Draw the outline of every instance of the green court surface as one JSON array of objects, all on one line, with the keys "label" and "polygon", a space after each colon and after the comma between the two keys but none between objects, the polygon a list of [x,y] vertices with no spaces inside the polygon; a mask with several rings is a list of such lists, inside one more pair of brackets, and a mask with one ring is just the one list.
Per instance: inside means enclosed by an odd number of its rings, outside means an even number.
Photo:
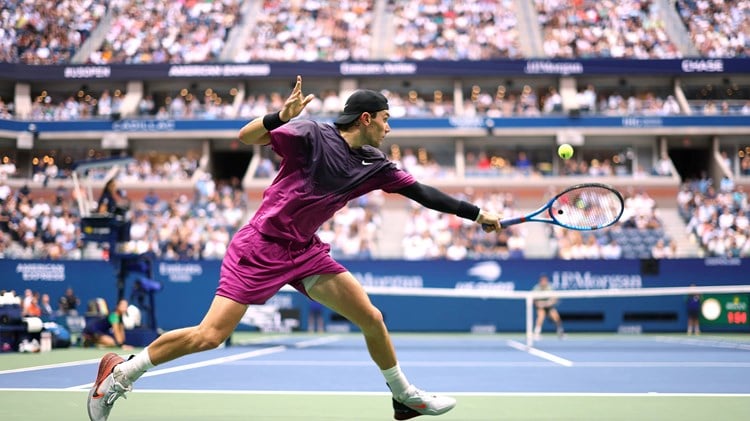
[{"label": "green court surface", "polygon": [[[475,396],[459,395],[457,408],[441,417],[419,417],[425,419],[464,421],[488,421],[507,420],[511,421],[542,420],[569,421],[678,421],[746,421],[750,412],[750,397],[687,397],[651,396],[629,397],[586,396]],[[311,395],[277,394],[269,395],[218,393],[158,393],[132,392],[126,400],[118,401],[109,421],[173,421],[211,420],[336,421],[341,420],[360,421],[391,420],[388,395]],[[75,421],[86,419],[86,392],[27,392],[1,391],[0,406],[3,420],[38,420]]]}]

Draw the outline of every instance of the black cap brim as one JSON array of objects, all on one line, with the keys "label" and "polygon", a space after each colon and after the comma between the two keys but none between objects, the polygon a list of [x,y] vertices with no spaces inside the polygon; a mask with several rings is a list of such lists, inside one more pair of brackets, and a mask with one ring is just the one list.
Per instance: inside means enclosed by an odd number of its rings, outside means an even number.
[{"label": "black cap brim", "polygon": [[355,121],[362,113],[353,114],[343,113],[336,119],[334,123],[337,125],[344,125],[342,126],[348,125]]}]

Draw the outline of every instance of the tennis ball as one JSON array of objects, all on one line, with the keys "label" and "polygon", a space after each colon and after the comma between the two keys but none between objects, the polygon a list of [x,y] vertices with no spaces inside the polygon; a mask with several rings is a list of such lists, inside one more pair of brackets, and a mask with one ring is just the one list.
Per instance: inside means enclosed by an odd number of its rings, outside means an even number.
[{"label": "tennis ball", "polygon": [[573,156],[574,152],[574,150],[572,146],[568,144],[561,144],[558,149],[558,154],[561,158],[565,160],[569,159]]}]

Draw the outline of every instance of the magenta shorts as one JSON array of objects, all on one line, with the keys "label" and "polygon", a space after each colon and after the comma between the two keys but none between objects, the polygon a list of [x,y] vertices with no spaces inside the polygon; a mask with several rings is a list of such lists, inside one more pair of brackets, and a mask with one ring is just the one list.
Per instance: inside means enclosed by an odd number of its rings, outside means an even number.
[{"label": "magenta shorts", "polygon": [[220,279],[216,294],[243,304],[262,304],[279,291],[284,285],[288,284],[307,296],[302,281],[306,277],[323,274],[338,274],[348,270],[329,256],[330,246],[321,242],[317,235],[305,244],[295,243],[266,236],[248,224],[239,230],[233,237],[223,260],[220,273]]}]

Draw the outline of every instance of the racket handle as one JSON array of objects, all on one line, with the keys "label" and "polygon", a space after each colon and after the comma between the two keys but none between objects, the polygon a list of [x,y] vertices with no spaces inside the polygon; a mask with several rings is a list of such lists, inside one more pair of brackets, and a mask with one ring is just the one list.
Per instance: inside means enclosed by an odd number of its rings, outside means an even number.
[{"label": "racket handle", "polygon": [[[508,226],[515,225],[521,223],[526,222],[526,217],[519,217],[515,218],[511,218],[505,219],[499,221],[499,224],[501,228],[507,228]],[[483,224],[483,227],[488,228],[492,226],[487,224]]]}]

